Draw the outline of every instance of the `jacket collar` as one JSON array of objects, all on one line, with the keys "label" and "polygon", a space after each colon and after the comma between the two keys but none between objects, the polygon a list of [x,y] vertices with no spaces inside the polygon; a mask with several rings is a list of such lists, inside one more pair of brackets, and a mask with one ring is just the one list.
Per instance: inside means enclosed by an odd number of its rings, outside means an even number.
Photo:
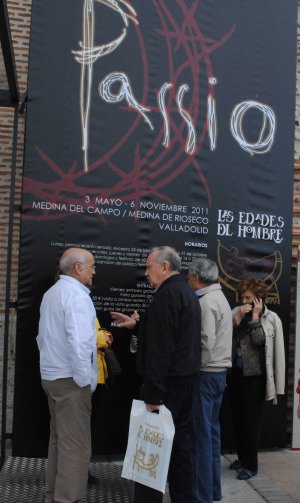
[{"label": "jacket collar", "polygon": [[169,277],[159,286],[155,292],[156,293],[158,292],[165,287],[170,284],[173,283],[180,281],[184,281],[184,280],[180,274],[178,273],[179,274],[175,274]]},{"label": "jacket collar", "polygon": [[210,292],[220,290],[222,289],[220,284],[218,283],[214,283],[216,284],[212,284],[207,287],[201,288],[195,292],[197,296],[197,297],[201,297],[206,294]]}]

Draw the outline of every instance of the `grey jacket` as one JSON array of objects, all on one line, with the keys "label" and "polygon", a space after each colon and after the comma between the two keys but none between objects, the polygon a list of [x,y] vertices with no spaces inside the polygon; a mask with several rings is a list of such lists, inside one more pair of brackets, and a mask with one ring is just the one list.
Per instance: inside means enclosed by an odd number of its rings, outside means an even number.
[{"label": "grey jacket", "polygon": [[[275,405],[277,402],[277,395],[285,393],[285,355],[283,331],[281,321],[277,314],[269,310],[265,305],[265,309],[260,321],[262,326],[265,338],[264,344],[265,352],[266,378],[266,400],[272,400]],[[233,318],[235,317],[240,307],[236,307],[232,312]]]},{"label": "grey jacket", "polygon": [[227,300],[222,291],[220,284],[216,283],[204,288],[197,292],[201,309],[201,333],[202,355],[202,362],[201,371],[220,371],[225,370],[231,366],[232,330],[232,318],[231,309]]}]

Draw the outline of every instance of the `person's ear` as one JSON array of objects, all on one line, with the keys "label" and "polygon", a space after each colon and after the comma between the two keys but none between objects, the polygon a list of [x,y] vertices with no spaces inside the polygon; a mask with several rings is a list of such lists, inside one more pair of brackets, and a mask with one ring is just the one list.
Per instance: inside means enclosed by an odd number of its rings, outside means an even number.
[{"label": "person's ear", "polygon": [[163,273],[165,274],[167,273],[169,269],[169,265],[167,261],[163,261],[162,264]]},{"label": "person's ear", "polygon": [[80,275],[81,271],[81,264],[78,262],[77,261],[74,265],[74,269],[76,273],[76,274]]}]

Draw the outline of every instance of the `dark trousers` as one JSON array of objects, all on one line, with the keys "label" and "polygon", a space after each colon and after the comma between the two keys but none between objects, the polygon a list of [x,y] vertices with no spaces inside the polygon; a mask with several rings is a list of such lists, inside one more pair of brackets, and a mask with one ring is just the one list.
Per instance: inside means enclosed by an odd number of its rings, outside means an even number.
[{"label": "dark trousers", "polygon": [[[171,411],[175,428],[175,433],[172,450],[168,475],[170,498],[172,503],[194,503],[193,492],[193,460],[192,453],[194,440],[193,433],[192,410],[192,401],[196,378],[190,378],[171,379],[166,385],[166,392],[164,401],[164,405]],[[135,492],[134,503],[162,503],[163,499],[163,493],[136,482],[135,487]]]},{"label": "dark trousers", "polygon": [[231,376],[228,381],[228,387],[230,399],[233,424],[236,438],[238,459],[241,461],[243,467],[252,471],[257,471],[258,467],[258,461],[257,457],[259,438],[259,431],[263,405],[265,397],[266,385],[266,379],[265,375],[259,376],[243,376],[242,369],[233,369]]}]

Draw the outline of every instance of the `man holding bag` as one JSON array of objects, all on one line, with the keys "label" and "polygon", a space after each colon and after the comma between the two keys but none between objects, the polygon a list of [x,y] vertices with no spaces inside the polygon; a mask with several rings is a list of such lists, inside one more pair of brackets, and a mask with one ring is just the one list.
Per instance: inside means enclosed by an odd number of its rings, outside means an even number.
[{"label": "man holding bag", "polygon": [[[170,496],[172,503],[193,503],[193,470],[192,455],[193,447],[192,402],[194,389],[201,363],[201,314],[197,298],[180,274],[181,260],[174,248],[163,246],[152,249],[147,258],[145,275],[151,286],[156,289],[153,300],[140,323],[138,334],[137,361],[137,370],[143,377],[141,396],[149,411],[157,411],[163,403],[171,412],[175,428],[175,432],[168,476]],[[136,482],[134,503],[163,503],[163,493]],[[137,325],[137,321],[124,314],[113,312],[112,317],[120,327],[133,328]]]}]

